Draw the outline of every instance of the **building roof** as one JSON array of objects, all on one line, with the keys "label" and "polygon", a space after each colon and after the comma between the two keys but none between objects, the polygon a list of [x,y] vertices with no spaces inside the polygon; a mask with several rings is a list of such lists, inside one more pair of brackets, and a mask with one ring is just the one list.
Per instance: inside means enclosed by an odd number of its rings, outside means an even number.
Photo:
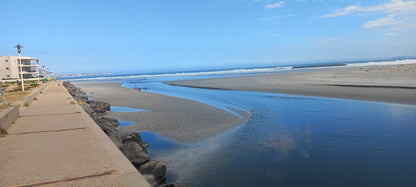
[{"label": "building roof", "polygon": [[[22,56],[21,55],[21,59],[26,60],[39,60],[36,58],[28,57]],[[14,56],[8,55],[10,56],[0,56],[1,57],[14,57],[18,58],[18,56]]]}]

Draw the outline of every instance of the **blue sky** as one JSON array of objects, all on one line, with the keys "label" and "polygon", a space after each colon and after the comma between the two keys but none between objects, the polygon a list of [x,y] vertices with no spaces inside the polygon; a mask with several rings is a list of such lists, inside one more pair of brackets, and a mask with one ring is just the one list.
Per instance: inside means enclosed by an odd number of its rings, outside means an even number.
[{"label": "blue sky", "polygon": [[41,64],[58,73],[110,72],[115,73],[126,72],[177,71],[201,68],[278,65],[319,61],[353,60],[416,55],[416,0],[387,0],[371,1],[349,0],[207,0],[168,0],[108,1],[98,0],[94,1],[78,0],[65,1],[27,0],[0,0],[0,44],[0,55],[16,55],[15,45],[19,43],[24,46],[21,55],[39,58]]}]

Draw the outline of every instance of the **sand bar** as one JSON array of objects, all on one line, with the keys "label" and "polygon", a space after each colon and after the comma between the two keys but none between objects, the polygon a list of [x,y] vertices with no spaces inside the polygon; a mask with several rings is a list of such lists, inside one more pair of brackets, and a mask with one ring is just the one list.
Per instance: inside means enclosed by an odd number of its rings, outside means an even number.
[{"label": "sand bar", "polygon": [[236,90],[256,91],[263,92],[303,95],[350,99],[384,102],[416,105],[416,64],[408,64],[406,65],[398,65],[371,67],[352,68],[344,69],[318,70],[303,72],[294,72],[273,74],[249,76],[208,79],[176,81],[165,82],[174,85],[213,89]]},{"label": "sand bar", "polygon": [[228,112],[212,106],[198,102],[149,92],[139,92],[132,89],[121,87],[120,82],[77,82],[72,83],[86,92],[94,92],[90,97],[98,101],[106,102],[117,107],[126,107],[144,109],[148,111],[136,112],[108,112],[108,116],[119,118],[124,121],[131,121],[137,124],[119,128],[122,131],[147,131],[156,133],[180,142],[187,143],[197,142],[225,131],[242,124],[247,120],[249,114],[242,112],[242,115],[247,117],[242,118]]}]

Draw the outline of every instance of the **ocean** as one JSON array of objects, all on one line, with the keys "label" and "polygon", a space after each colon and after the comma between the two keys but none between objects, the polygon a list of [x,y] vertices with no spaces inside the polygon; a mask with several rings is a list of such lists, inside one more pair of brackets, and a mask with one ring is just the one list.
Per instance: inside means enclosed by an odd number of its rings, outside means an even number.
[{"label": "ocean", "polygon": [[[331,68],[343,68],[363,66],[416,63],[416,60],[397,60],[399,61],[332,64],[328,64],[242,69],[129,75],[80,77],[65,79],[72,81],[121,81],[123,86],[129,88],[140,88],[144,91],[152,92],[194,100],[220,108],[236,115],[231,108],[243,110],[251,114],[247,122],[229,131],[193,144],[180,143],[152,132],[140,132],[144,141],[151,145],[148,150],[152,157],[163,161],[168,166],[167,177],[169,182],[184,182],[196,187],[215,186],[416,186],[416,110],[416,106],[396,104],[316,97],[301,96],[243,91],[214,90],[174,86],[163,84],[164,81],[249,75]],[[132,124],[121,119],[122,125]]]}]

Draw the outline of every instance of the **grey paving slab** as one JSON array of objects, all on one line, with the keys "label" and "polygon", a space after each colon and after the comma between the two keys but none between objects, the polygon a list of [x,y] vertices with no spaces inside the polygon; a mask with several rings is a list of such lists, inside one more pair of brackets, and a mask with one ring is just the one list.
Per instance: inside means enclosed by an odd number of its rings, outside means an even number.
[{"label": "grey paving slab", "polygon": [[22,117],[13,125],[8,130],[10,134],[23,133],[27,132],[40,131],[67,129],[76,128],[89,127],[84,123],[80,123],[83,119],[80,113],[74,114],[61,114],[58,116],[50,116],[46,117],[42,115],[34,116]]}]

